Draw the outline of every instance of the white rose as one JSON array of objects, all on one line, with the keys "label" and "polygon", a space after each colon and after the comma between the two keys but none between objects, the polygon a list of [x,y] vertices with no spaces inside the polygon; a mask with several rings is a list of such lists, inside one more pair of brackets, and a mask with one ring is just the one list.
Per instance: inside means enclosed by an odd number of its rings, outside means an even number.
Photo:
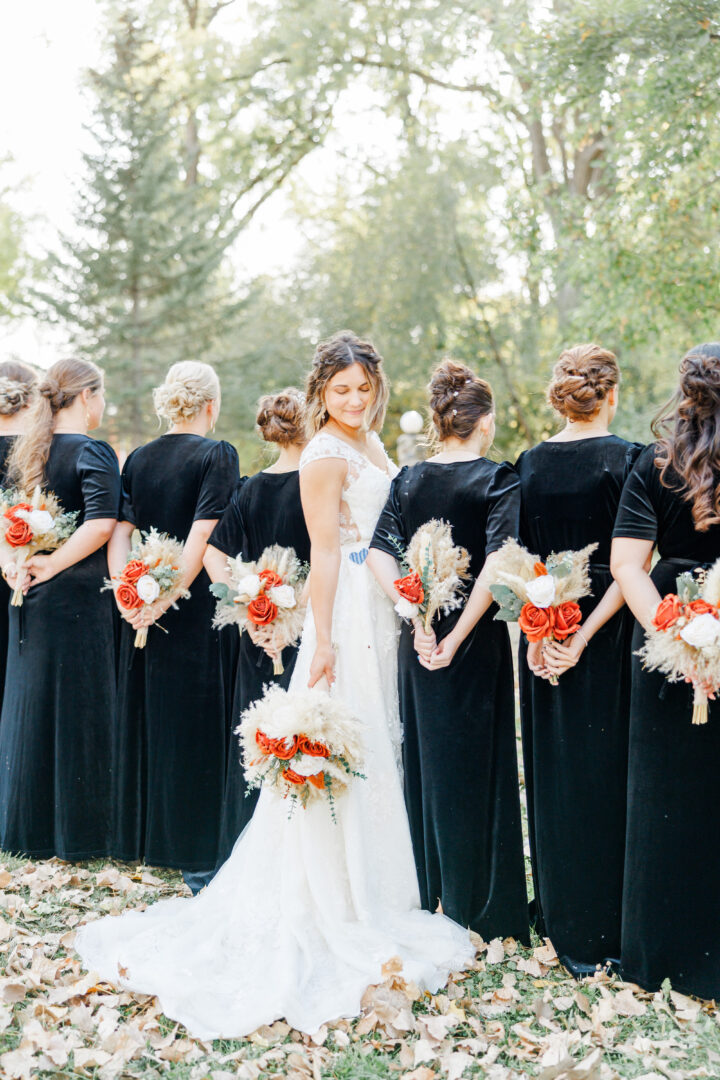
[{"label": "white rose", "polygon": [[411,620],[418,616],[419,612],[419,607],[405,598],[401,597],[394,606],[395,610],[400,617],[406,619]]},{"label": "white rose", "polygon": [[156,600],[160,593],[160,588],[158,582],[150,574],[145,574],[138,579],[136,583],[136,588],[138,595],[143,602],[150,604]]},{"label": "white rose", "polygon": [[288,585],[273,586],[268,592],[268,596],[272,602],[276,604],[279,608],[284,608],[288,609],[296,606],[296,599],[295,592],[292,586]]},{"label": "white rose", "polygon": [[700,648],[715,644],[720,636],[720,622],[710,612],[695,616],[680,632],[681,638],[692,647]]},{"label": "white rose", "polygon": [[527,583],[526,588],[526,592],[529,602],[539,608],[546,608],[551,606],[555,598],[555,581],[551,574],[536,577]]},{"label": "white rose", "polygon": [[323,770],[324,759],[316,756],[304,755],[300,754],[295,756],[292,760],[292,769],[299,775],[307,777],[315,774]]},{"label": "white rose", "polygon": [[50,513],[46,510],[36,509],[32,509],[28,511],[22,510],[16,512],[16,515],[27,522],[32,531],[40,535],[47,533],[54,526],[54,519]]},{"label": "white rose", "polygon": [[256,597],[261,590],[262,584],[260,577],[258,575],[250,574],[240,579],[237,586],[238,598],[245,598],[252,599]]}]

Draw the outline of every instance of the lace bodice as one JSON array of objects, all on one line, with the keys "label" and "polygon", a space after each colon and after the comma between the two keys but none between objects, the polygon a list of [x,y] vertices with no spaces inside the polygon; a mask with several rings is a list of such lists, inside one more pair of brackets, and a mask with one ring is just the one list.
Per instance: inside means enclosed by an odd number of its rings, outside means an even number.
[{"label": "lace bodice", "polygon": [[370,541],[378,518],[386,501],[392,479],[398,470],[387,454],[378,435],[374,432],[369,436],[382,452],[386,465],[385,471],[375,465],[361,452],[329,432],[322,431],[311,439],[301,455],[300,471],[311,462],[327,458],[337,458],[345,460],[348,466],[342,490],[342,501],[340,507],[340,543],[347,544]]}]

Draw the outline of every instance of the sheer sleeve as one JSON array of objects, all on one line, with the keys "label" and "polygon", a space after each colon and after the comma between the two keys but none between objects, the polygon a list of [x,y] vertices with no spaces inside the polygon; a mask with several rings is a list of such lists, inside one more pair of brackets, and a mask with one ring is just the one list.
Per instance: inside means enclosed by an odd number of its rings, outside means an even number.
[{"label": "sheer sleeve", "polygon": [[193,521],[217,519],[222,516],[230,501],[239,479],[239,461],[237,452],[231,444],[225,441],[220,441],[212,445],[205,459]]},{"label": "sheer sleeve", "polygon": [[657,511],[652,492],[654,476],[657,472],[654,462],[655,446],[648,446],[639,456],[625,483],[618,508],[612,537],[632,538],[655,541],[657,537],[658,523]]},{"label": "sheer sleeve", "polygon": [[325,432],[320,432],[311,439],[303,450],[300,460],[299,467],[300,473],[309,464],[315,461],[330,458],[342,459],[348,462],[353,460],[353,450],[340,440]]},{"label": "sheer sleeve", "polygon": [[83,521],[97,519],[118,518],[120,507],[120,476],[118,460],[114,450],[104,441],[89,439],[81,449],[77,462],[77,469],[80,480],[83,502]]},{"label": "sheer sleeve", "polygon": [[508,537],[518,538],[520,529],[521,495],[520,480],[514,468],[508,463],[498,465],[488,491],[489,506],[487,516],[485,552],[486,556],[499,549]]},{"label": "sheer sleeve", "polygon": [[396,558],[398,557],[398,544],[403,550],[407,547],[408,539],[400,508],[399,495],[400,485],[403,475],[407,471],[407,467],[403,467],[393,480],[385,506],[378,520],[371,542],[369,547],[386,552]]},{"label": "sheer sleeve", "polygon": [[242,507],[243,499],[242,489],[249,477],[241,477],[229,503],[218,523],[211,534],[208,543],[229,556],[234,558],[243,551],[245,544],[245,532]]}]

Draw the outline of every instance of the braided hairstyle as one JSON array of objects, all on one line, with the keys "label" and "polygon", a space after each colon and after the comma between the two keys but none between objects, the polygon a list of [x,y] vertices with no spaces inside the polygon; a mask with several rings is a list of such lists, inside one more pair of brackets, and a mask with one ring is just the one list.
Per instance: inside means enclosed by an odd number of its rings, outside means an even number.
[{"label": "braided hairstyle", "polygon": [[328,422],[329,416],[325,404],[325,390],[331,379],[339,372],[356,364],[362,365],[373,391],[373,398],[367,410],[366,425],[369,430],[379,431],[382,427],[389,397],[389,386],[382,366],[383,359],[372,344],[362,340],[350,330],[343,330],[317,345],[312,365],[306,381],[307,430],[310,437],[317,433]]},{"label": "braided hairstyle", "polygon": [[547,401],[556,412],[572,421],[590,421],[596,416],[609,392],[619,383],[620,373],[615,355],[609,350],[592,343],[576,345],[563,351],[556,362],[547,392]]},{"label": "braided hairstyle", "polygon": [[38,378],[34,370],[29,366],[18,361],[10,360],[0,364],[0,415],[13,416],[31,403],[37,390]]},{"label": "braided hairstyle", "polygon": [[471,436],[481,418],[493,412],[493,394],[490,384],[478,376],[469,367],[447,358],[437,366],[432,375],[428,388],[432,427],[430,435],[440,441],[453,437],[465,440]]}]

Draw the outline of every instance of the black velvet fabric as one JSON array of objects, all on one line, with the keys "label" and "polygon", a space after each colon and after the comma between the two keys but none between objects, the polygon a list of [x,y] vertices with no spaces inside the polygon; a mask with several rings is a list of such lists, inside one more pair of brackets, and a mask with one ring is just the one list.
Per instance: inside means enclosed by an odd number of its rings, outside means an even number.
[{"label": "black velvet fabric", "polygon": [[[219,828],[227,758],[229,697],[237,655],[237,634],[211,629],[215,603],[206,572],[202,569],[192,584],[190,598],[180,601],[159,620],[166,632],[150,626],[145,649],[134,648],[134,630],[123,621],[120,647],[118,717],[115,757],[117,779],[114,854],[121,859],[196,871],[210,871],[216,866]],[[184,542],[195,520],[220,519],[238,482],[238,456],[232,445],[190,434],[167,434],[134,451],[124,464],[121,518],[144,532],[154,527]]]},{"label": "black velvet fabric", "polygon": [[[275,544],[294,548],[302,562],[310,562],[310,543],[300,501],[299,471],[281,473],[262,472],[252,477],[242,479],[225,513],[211,535],[209,543],[233,558],[240,553],[246,561],[255,561],[268,546]],[[240,640],[232,714],[231,730],[235,728],[243,711],[262,694],[265,686],[275,682],[286,688],[289,684],[297,654],[297,646],[287,646],[282,653],[283,675],[273,675],[273,662],[263,650],[254,645],[247,633],[242,633]],[[218,863],[224,862],[229,856],[238,837],[251,818],[260,791],[247,792],[237,736],[231,735],[221,822]]]},{"label": "black velvet fabric", "polygon": [[[527,809],[535,895],[533,914],[538,932],[549,937],[559,955],[571,970],[619,956],[626,811],[631,617],[625,607],[598,631],[577,666],[562,675],[557,686],[532,675],[527,666],[527,645],[523,635],[519,652],[520,698]],[[592,595],[579,602],[585,619],[612,583],[609,567],[612,532],[623,483],[642,447],[612,435],[569,442],[544,442],[520,455],[516,465],[522,488],[521,542],[544,559],[553,551],[578,549],[596,541],[600,546],[591,559]]]},{"label": "black velvet fabric", "polygon": [[[489,939],[511,935],[526,943],[529,937],[515,736],[512,656],[507,626],[493,619],[493,605],[464,642],[448,668],[430,672],[419,665],[409,625],[403,625],[399,649],[399,687],[403,740],[405,794],[423,908],[433,911],[440,901],[445,914]],[[391,536],[406,546],[415,531],[432,517],[451,523],[454,542],[469,549],[473,576],[479,573],[487,555],[501,546],[507,537],[518,535],[520,503],[518,479],[511,467],[481,459],[445,464],[425,462],[403,469],[393,482],[387,504],[378,522],[371,546],[396,556]],[[441,640],[458,620],[459,611],[436,620],[436,635]]]},{"label": "black velvet fabric", "polygon": [[[30,589],[21,607],[10,608],[6,681],[0,729],[0,849],[40,858],[84,859],[109,855],[112,796],[111,771],[111,739],[116,717],[115,635],[112,596],[101,589],[108,572],[105,547],[45,582]],[[107,444],[79,434],[57,434],[53,439],[46,469],[46,488],[57,496],[65,510],[79,510],[78,524],[92,519],[117,517],[120,498],[120,478],[116,454]]]},{"label": "black velvet fabric", "polygon": [[[691,724],[693,690],[686,684],[669,685],[661,674],[643,670],[640,659],[633,655],[628,778],[628,812],[622,932],[622,976],[654,991],[668,977],[675,989],[707,998],[720,998],[720,829],[718,825],[718,776],[720,772],[720,702],[710,703],[708,724],[701,726]],[[700,534],[694,529],[690,506],[677,491],[662,486],[654,461],[655,447],[649,447],[641,456],[623,491],[614,535],[655,541],[660,557],[651,575],[661,595],[674,591],[677,574],[713,563],[720,555],[720,525]],[[632,650],[639,649],[645,638],[641,627],[636,624]]]},{"label": "black velvet fabric", "polygon": [[[4,578],[0,577],[0,711],[4,694],[4,689],[9,629],[9,614],[8,610],[11,592]],[[8,485],[6,466],[15,436],[0,435],[0,488]],[[5,523],[0,522],[0,528]]]}]

